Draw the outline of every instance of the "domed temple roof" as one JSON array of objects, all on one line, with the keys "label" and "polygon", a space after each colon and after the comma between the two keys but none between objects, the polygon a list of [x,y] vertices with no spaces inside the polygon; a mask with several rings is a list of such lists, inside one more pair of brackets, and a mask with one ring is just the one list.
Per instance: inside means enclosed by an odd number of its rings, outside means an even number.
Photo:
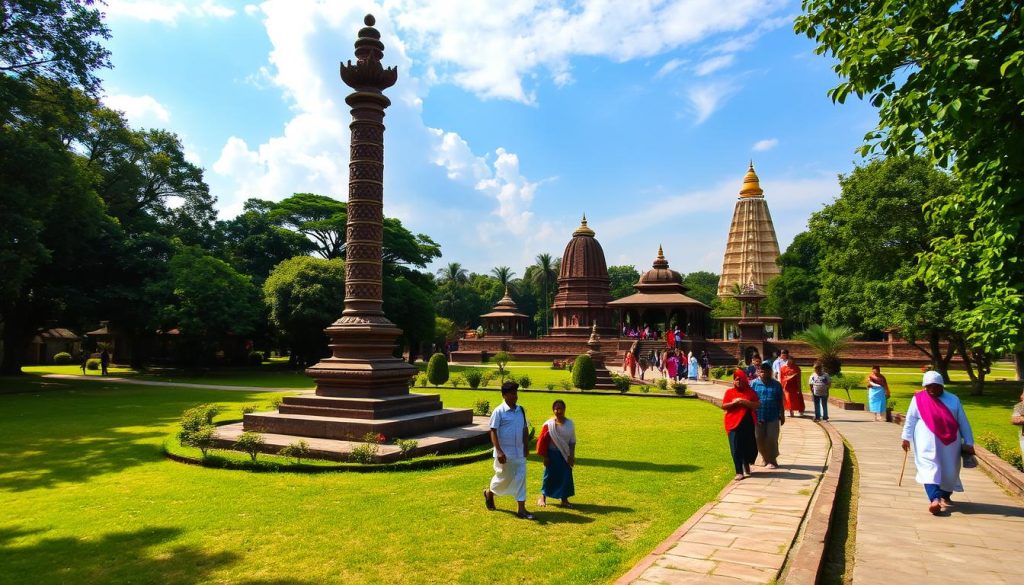
[{"label": "domed temple roof", "polygon": [[644,307],[662,306],[687,307],[705,309],[711,309],[707,305],[686,295],[689,289],[683,284],[681,274],[671,269],[660,245],[658,254],[650,270],[643,274],[640,279],[634,286],[637,292],[632,295],[609,302],[609,307],[622,309]]},{"label": "domed temple roof", "polygon": [[657,257],[653,263],[652,269],[644,273],[639,280],[638,285],[678,285],[682,286],[682,275],[676,271],[670,269],[668,261],[665,259],[662,247],[659,245],[658,253]]},{"label": "domed temple roof", "polygon": [[558,279],[558,291],[552,304],[553,324],[551,335],[589,337],[592,326],[596,324],[600,332],[607,335],[614,334],[615,330],[606,307],[611,298],[609,277],[604,253],[600,243],[596,240],[594,230],[589,228],[585,214],[579,226],[566,246],[561,261]]}]

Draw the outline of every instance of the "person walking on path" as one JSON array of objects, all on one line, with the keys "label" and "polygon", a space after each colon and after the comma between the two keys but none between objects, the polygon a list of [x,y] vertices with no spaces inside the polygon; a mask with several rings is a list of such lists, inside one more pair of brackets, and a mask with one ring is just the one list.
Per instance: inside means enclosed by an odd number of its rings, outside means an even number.
[{"label": "person walking on path", "polygon": [[1011,418],[1011,423],[1022,427],[1019,436],[1019,442],[1022,458],[1024,458],[1024,391],[1023,389],[1020,397],[1021,401],[1014,406]]},{"label": "person walking on path", "polygon": [[758,366],[761,365],[762,361],[761,357],[755,353],[751,358],[751,365],[747,366],[745,370],[748,380],[754,379],[757,375],[756,371]]},{"label": "person walking on path", "polygon": [[790,416],[795,416],[798,411],[802,416],[806,408],[803,396],[803,388],[801,382],[801,369],[796,365],[795,360],[791,359],[787,350],[783,350],[781,357],[783,361],[781,362],[779,370],[780,374],[779,381],[784,391],[784,397],[785,407]]},{"label": "person walking on path", "polygon": [[627,373],[631,378],[635,378],[637,365],[636,360],[632,351],[627,351],[624,356],[624,362],[623,367],[624,373]]},{"label": "person walking on path", "polygon": [[702,351],[700,359],[701,375],[701,379],[705,381],[709,379],[710,369],[710,359],[706,351]]},{"label": "person walking on path", "polygon": [[81,353],[80,366],[82,371],[82,375],[85,376],[87,371],[87,367],[89,358],[89,353],[83,349]]},{"label": "person walking on path", "polygon": [[575,494],[573,472],[575,461],[576,435],[573,421],[565,417],[566,405],[563,400],[557,398],[552,405],[553,417],[544,423],[538,441],[537,452],[543,459],[545,468],[542,480],[541,495],[538,501],[539,507],[547,506],[547,497],[560,498],[562,507],[573,508],[568,499]]},{"label": "person walking on path", "polygon": [[868,392],[868,408],[874,415],[874,421],[884,420],[883,416],[886,412],[887,402],[891,395],[885,376],[880,373],[880,366],[874,365],[872,368],[867,380]]},{"label": "person walking on path", "polygon": [[698,376],[698,364],[697,360],[692,351],[688,355],[687,363],[688,367],[688,378],[693,380],[697,380]]},{"label": "person walking on path", "polygon": [[777,459],[779,454],[779,438],[781,426],[785,424],[785,416],[782,385],[772,378],[770,366],[763,364],[757,367],[758,378],[751,383],[751,387],[758,397],[759,404],[757,409],[755,421],[755,436],[757,448],[768,469],[778,469]]},{"label": "person walking on path", "polygon": [[755,461],[758,453],[755,431],[757,419],[756,411],[760,405],[757,394],[753,390],[745,373],[737,368],[733,377],[733,387],[725,392],[721,408],[725,411],[724,422],[736,474],[734,480],[741,480],[752,473],[750,467]]},{"label": "person walking on path", "polygon": [[519,385],[515,382],[507,381],[501,385],[503,403],[493,410],[490,420],[490,436],[493,447],[493,463],[494,473],[489,486],[483,492],[487,510],[495,510],[494,495],[509,495],[515,497],[518,505],[517,517],[532,520],[534,516],[525,508],[526,492],[526,450],[529,439],[529,434],[525,411],[522,407],[517,405]]},{"label": "person walking on path", "polygon": [[108,376],[108,369],[110,362],[110,354],[105,347],[100,354],[101,376]]},{"label": "person walking on path", "polygon": [[937,514],[953,505],[951,498],[952,492],[963,492],[963,486],[960,479],[961,457],[966,454],[974,455],[974,440],[972,431],[959,399],[955,395],[944,391],[944,381],[941,373],[930,371],[924,374],[922,383],[923,389],[914,395],[908,409],[902,435],[902,447],[905,452],[912,448],[917,472],[915,480],[923,485],[929,501],[928,511]]},{"label": "person walking on path", "polygon": [[813,420],[818,421],[823,419],[828,422],[828,404],[829,392],[832,382],[831,378],[828,373],[824,372],[822,361],[817,360],[812,368],[814,372],[809,379],[809,386],[811,390],[814,406],[815,415]]}]

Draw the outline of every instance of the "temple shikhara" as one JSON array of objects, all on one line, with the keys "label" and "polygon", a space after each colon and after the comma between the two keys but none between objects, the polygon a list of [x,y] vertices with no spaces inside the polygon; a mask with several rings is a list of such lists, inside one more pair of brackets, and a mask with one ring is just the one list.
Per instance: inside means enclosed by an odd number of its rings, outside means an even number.
[{"label": "temple shikhara", "polygon": [[777,263],[780,251],[772,219],[757,175],[751,161],[735,206],[729,233],[718,290],[718,296],[730,296],[739,287],[751,284],[763,291],[770,280],[782,272]]}]

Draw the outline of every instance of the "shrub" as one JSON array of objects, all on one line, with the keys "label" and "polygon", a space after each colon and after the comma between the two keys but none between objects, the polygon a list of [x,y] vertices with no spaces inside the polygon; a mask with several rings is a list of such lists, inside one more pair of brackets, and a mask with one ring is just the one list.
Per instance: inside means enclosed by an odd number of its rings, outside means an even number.
[{"label": "shrub", "polygon": [[250,351],[248,355],[248,361],[249,365],[254,366],[260,366],[265,360],[265,353],[258,351]]},{"label": "shrub", "polygon": [[448,362],[443,353],[434,353],[429,360],[426,372],[429,383],[437,387],[449,380]]},{"label": "shrub", "polygon": [[547,383],[546,386],[547,390],[552,391],[556,388],[556,385],[553,383]]},{"label": "shrub", "polygon": [[560,382],[560,388],[567,391],[572,389],[572,383],[571,381],[566,379],[567,380],[561,380]]},{"label": "shrub", "polygon": [[96,371],[101,369],[101,360],[97,358],[89,358],[86,362],[86,369],[90,371]]},{"label": "shrub", "polygon": [[687,384],[680,382],[676,382],[672,384],[672,388],[675,393],[680,396],[685,396],[687,393],[687,388],[688,388]]},{"label": "shrub", "polygon": [[510,356],[506,351],[501,351],[496,353],[493,360],[498,367],[498,372],[503,384],[508,373],[505,369],[505,367],[510,360]]},{"label": "shrub", "polygon": [[817,358],[822,362],[824,371],[833,376],[841,372],[840,353],[850,345],[856,333],[850,327],[844,326],[833,327],[821,325],[811,325],[804,331],[792,336],[796,340],[805,342],[814,351]]},{"label": "shrub", "polygon": [[977,436],[977,443],[998,457],[1011,464],[1019,470],[1024,471],[1024,463],[1017,445],[1007,447],[1003,440],[994,433],[990,431],[986,431]]},{"label": "shrub", "polygon": [[180,420],[182,431],[187,433],[196,431],[205,426],[211,425],[215,416],[221,412],[221,408],[213,404],[202,404],[184,411]]},{"label": "shrub", "polygon": [[257,455],[265,443],[261,434],[254,432],[244,432],[239,436],[234,445],[234,449],[248,453],[255,463]]},{"label": "shrub", "polygon": [[205,458],[209,449],[213,446],[215,437],[215,428],[211,425],[207,425],[191,432],[182,440],[182,444],[197,448],[201,451],[202,457]]},{"label": "shrub", "polygon": [[849,391],[860,386],[861,381],[854,377],[838,374],[832,377],[833,382],[833,386],[845,390],[848,400],[852,402],[852,397]]},{"label": "shrub", "polygon": [[650,385],[646,384],[642,384],[641,386],[640,384],[640,391],[643,393],[649,393],[651,388]]},{"label": "shrub", "polygon": [[243,415],[255,412],[258,408],[254,405],[246,405],[244,406],[243,406],[241,411]]},{"label": "shrub", "polygon": [[494,373],[488,370],[484,370],[482,374],[480,384],[481,387],[487,387],[494,378]]},{"label": "shrub", "polygon": [[70,353],[66,352],[59,352],[54,355],[52,359],[54,364],[59,365],[67,365],[72,363],[73,359]]},{"label": "shrub", "polygon": [[280,407],[283,402],[283,398],[279,396],[272,398],[270,402],[272,408],[276,410]]},{"label": "shrub", "polygon": [[284,457],[292,457],[296,459],[296,463],[301,463],[302,458],[308,458],[311,452],[308,443],[304,440],[299,440],[280,449],[278,454]]},{"label": "shrub", "polygon": [[658,378],[655,383],[658,389],[664,391],[668,389],[668,382],[666,378]]},{"label": "shrub", "polygon": [[574,365],[572,371],[572,382],[574,386],[583,390],[593,389],[596,384],[596,370],[592,359],[589,355],[583,354],[575,359]]},{"label": "shrub", "polygon": [[524,374],[517,379],[517,383],[518,383],[521,389],[529,389],[532,383],[531,379],[528,375]]},{"label": "shrub", "polygon": [[566,360],[565,364],[567,369],[571,373],[575,364],[574,360]]},{"label": "shrub", "polygon": [[396,439],[395,443],[398,447],[403,458],[409,458],[418,446],[418,441],[411,439]]},{"label": "shrub", "polygon": [[382,435],[371,433],[367,433],[363,438],[363,442],[354,447],[350,455],[350,460],[357,463],[370,464],[376,462],[380,444],[385,439]]},{"label": "shrub", "polygon": [[478,399],[474,405],[473,411],[474,415],[481,416],[488,416],[490,413],[490,404],[488,400]]},{"label": "shrub", "polygon": [[622,376],[614,374],[613,373],[612,378],[613,382],[617,390],[618,390],[622,393],[628,392],[631,386],[631,379],[627,376]]},{"label": "shrub", "polygon": [[470,388],[477,389],[480,385],[483,378],[483,372],[477,368],[472,368],[463,372],[463,377]]},{"label": "shrub", "polygon": [[415,381],[415,385],[418,387],[426,387],[429,383],[428,378],[426,373],[421,373],[416,376]]},{"label": "shrub", "polygon": [[456,388],[460,386],[465,386],[466,384],[465,378],[461,375],[456,374],[450,378],[449,383],[452,388]]}]

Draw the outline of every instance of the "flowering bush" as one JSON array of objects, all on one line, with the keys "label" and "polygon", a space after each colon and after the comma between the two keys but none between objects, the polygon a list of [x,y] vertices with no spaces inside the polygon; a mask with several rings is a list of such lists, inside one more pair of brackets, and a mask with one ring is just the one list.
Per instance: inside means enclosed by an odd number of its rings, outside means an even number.
[{"label": "flowering bush", "polygon": [[552,362],[552,369],[559,370],[564,370],[566,366],[565,360],[554,359]]}]

